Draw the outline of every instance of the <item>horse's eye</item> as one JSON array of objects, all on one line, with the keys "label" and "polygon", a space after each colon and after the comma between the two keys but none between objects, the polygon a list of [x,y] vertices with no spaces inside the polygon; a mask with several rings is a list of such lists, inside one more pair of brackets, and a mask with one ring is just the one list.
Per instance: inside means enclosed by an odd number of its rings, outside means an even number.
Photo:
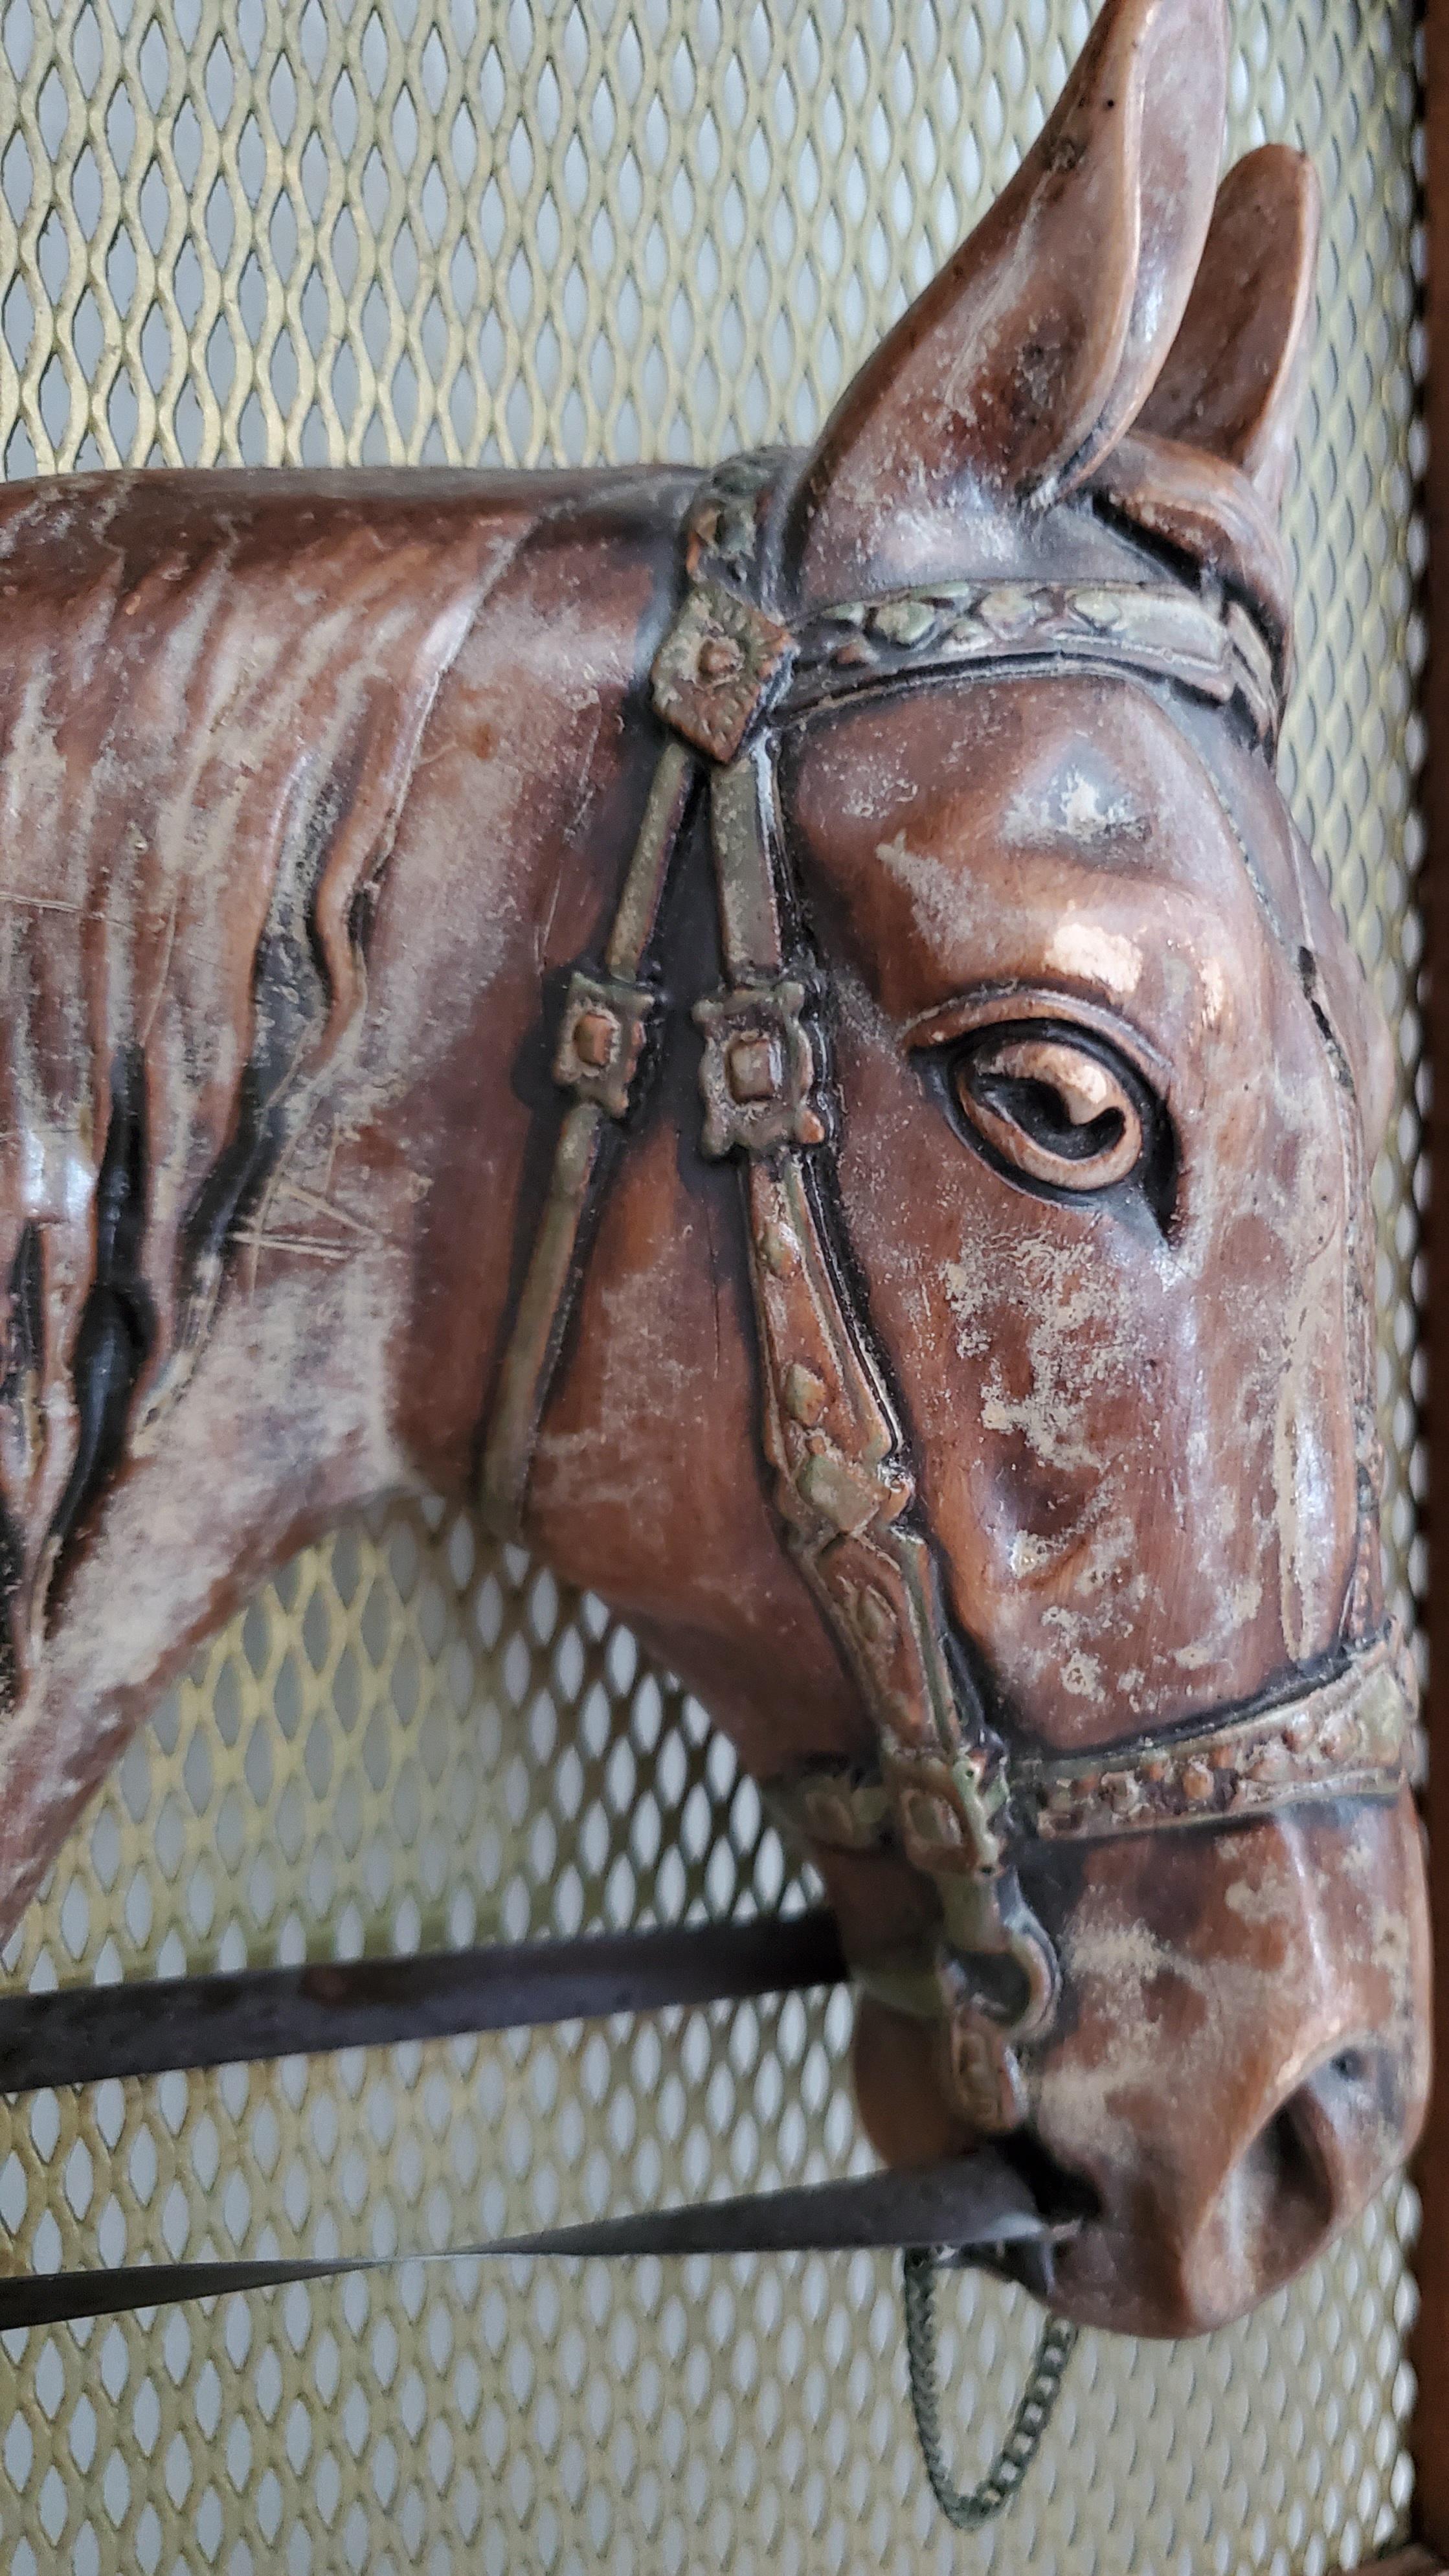
[{"label": "horse's eye", "polygon": [[1145,1138],[1137,1084],[1113,1067],[1103,1053],[1062,1035],[1023,1031],[1017,1028],[984,1030],[957,1055],[951,1074],[961,1111],[996,1157],[1034,1181],[1077,1192],[1102,1191],[1131,1176],[1143,1158]]}]

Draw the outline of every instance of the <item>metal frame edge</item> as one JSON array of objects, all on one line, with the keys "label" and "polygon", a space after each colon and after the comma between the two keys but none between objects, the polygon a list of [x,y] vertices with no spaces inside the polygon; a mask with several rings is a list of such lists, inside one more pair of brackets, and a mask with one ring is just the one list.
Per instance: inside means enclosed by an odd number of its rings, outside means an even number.
[{"label": "metal frame edge", "polygon": [[1449,1313],[1449,1213],[1442,1204],[1440,1175],[1449,1169],[1449,1057],[1440,1032],[1444,993],[1449,987],[1449,0],[1422,0],[1423,78],[1426,376],[1424,397],[1431,461],[1422,497],[1427,535],[1425,606],[1428,648],[1420,699],[1428,741],[1423,788],[1427,847],[1421,892],[1425,933],[1422,1016],[1431,1094],[1425,1137],[1431,1180],[1424,1241],[1427,1282],[1423,1326],[1430,1378],[1423,1426],[1429,1483],[1423,1521],[1429,1565],[1425,1618],[1429,1657],[1426,1715],[1430,1760],[1425,1798],[1436,1969],[1434,2012],[1436,2079],[1414,2173],[1424,2212],[1414,2266],[1421,2307],[1408,2346],[1418,2385],[1408,2436],[1415,2469],[1414,2524],[1420,2548],[1386,2563],[1399,2576],[1436,2576],[1449,2549],[1449,2379],[1443,2360],[1449,2341],[1449,1545],[1449,1437],[1435,1317]]}]

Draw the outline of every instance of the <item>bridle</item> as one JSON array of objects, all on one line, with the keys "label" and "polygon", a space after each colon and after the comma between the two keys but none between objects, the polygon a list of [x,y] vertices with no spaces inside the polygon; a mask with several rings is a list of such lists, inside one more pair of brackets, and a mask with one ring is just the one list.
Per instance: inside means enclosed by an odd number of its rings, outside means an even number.
[{"label": "bridle", "polygon": [[859,1985],[940,2029],[949,2091],[978,2133],[1010,2133],[1027,2113],[1021,2051],[1049,2030],[1061,1986],[1054,1946],[1022,1894],[1016,1862],[1025,1843],[1231,1823],[1304,1801],[1393,1797],[1400,1787],[1414,1712],[1412,1677],[1392,1632],[1341,1653],[1313,1677],[1236,1709],[1075,1760],[1008,1752],[949,1620],[888,1380],[842,1245],[832,1169],[842,1111],[826,1080],[815,963],[788,946],[785,924],[797,918],[776,791],[777,745],[788,726],[846,698],[987,671],[1075,668],[1114,673],[1233,710],[1260,744],[1275,741],[1284,679],[1280,660],[1247,607],[1216,582],[973,580],[905,590],[824,610],[794,628],[773,611],[770,567],[784,481],[778,454],[736,458],[702,481],[684,523],[683,598],[652,665],[652,703],[667,732],[602,960],[574,969],[553,1056],[555,1082],[572,1097],[558,1136],[548,1194],[502,1360],[482,1457],[481,1508],[496,1532],[520,1537],[531,1465],[596,1206],[605,1129],[637,1110],[660,991],[648,972],[686,811],[704,773],[724,982],[698,1005],[704,1154],[739,1159],[758,1352],[759,1436],[784,1545],[809,1587],[868,1715],[877,1753],[869,1769],[817,1765],[762,1786],[776,1817],[810,1844],[853,1851],[889,1846],[936,1891],[940,1927],[927,1947],[851,1960]]}]

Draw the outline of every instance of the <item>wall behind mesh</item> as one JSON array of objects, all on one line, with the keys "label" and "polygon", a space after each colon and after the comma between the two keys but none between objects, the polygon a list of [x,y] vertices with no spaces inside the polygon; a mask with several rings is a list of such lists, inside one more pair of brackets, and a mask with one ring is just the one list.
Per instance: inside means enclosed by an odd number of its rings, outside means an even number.
[{"label": "wall behind mesh", "polygon": [[[1033,136],[1091,17],[1081,0],[831,0],[738,12],[700,0],[449,0],[449,6],[14,0],[0,14],[0,435],[8,473],[126,462],[707,458],[762,438],[808,436],[856,359],[967,228]],[[434,2270],[3,2341],[0,2357],[0,2540],[7,2569],[450,2569],[1025,2570],[1044,2576],[1309,2576],[1356,2561],[1404,2526],[1411,2195],[1401,2186],[1303,2283],[1241,2327],[1173,2351],[1087,2336],[1048,2449],[1015,2516],[976,2543],[953,2543],[932,2518],[908,2429],[891,2267],[865,2260],[631,2272]],[[794,1904],[801,1892],[724,1747],[603,1611],[437,1509],[399,1505],[302,1558],[201,1660],[127,1757],[5,1955],[20,1986]],[[849,2016],[839,1998],[41,2096],[0,2112],[0,2220],[16,2263],[416,2243],[666,2195],[816,2176],[861,2161],[844,2069]],[[1412,1014],[1413,81],[1411,0],[1236,0],[1231,152],[1280,135],[1314,152],[1328,206],[1319,348],[1290,523],[1300,571],[1300,673],[1284,757],[1295,804],[1400,1037],[1401,1108],[1379,1176],[1389,1579],[1412,1618],[1417,1027]],[[959,2468],[986,2459],[1031,2345],[1032,2314],[1015,2293],[966,2282],[950,2327]]]}]

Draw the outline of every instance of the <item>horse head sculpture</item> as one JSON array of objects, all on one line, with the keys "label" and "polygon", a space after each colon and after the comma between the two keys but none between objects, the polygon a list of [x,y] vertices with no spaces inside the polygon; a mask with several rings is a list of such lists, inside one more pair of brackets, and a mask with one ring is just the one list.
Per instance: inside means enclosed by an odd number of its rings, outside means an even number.
[{"label": "horse head sculpture", "polygon": [[1425,2101],[1427,1940],[1418,1831],[1403,1764],[1412,1706],[1380,1596],[1369,1172],[1389,1103],[1388,1044],[1272,773],[1290,646],[1287,566],[1277,528],[1312,303],[1315,187],[1301,158],[1269,147],[1217,181],[1226,84],[1225,0],[1108,0],[1058,108],[1002,198],[855,380],[809,456],[773,452],[718,472],[80,476],[3,495],[0,1275],[10,1283],[0,1421],[5,1719],[0,1735],[0,1926],[12,1925],[89,1793],[168,1678],[255,1584],[345,1511],[403,1485],[482,1491],[490,1518],[612,1603],[707,1703],[823,1875],[861,1982],[855,2068],[864,2121],[887,2161],[921,2162],[1002,2132],[1088,2187],[1093,2213],[1057,2270],[1063,2312],[1139,2332],[1190,2332],[1242,2311],[1318,2250],[1409,2148]]}]

